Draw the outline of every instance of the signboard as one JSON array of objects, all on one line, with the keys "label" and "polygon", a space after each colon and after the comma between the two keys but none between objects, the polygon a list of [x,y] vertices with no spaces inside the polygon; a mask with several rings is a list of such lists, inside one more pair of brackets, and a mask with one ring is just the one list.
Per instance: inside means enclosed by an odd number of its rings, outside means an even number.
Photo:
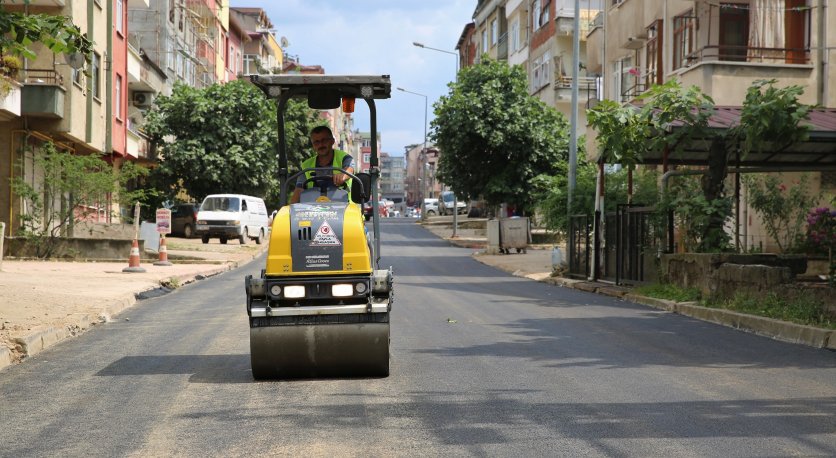
[{"label": "signboard", "polygon": [[161,234],[171,234],[171,209],[156,209],[156,231]]}]

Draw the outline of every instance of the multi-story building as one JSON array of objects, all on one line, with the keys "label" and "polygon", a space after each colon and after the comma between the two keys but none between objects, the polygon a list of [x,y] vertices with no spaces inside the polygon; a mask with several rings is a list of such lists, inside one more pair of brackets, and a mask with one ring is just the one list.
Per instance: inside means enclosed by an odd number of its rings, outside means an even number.
[{"label": "multi-story building", "polygon": [[441,191],[441,184],[434,178],[441,152],[433,145],[426,145],[426,151],[424,143],[406,147],[404,158],[405,174],[403,180],[407,203],[411,206],[420,204],[424,198],[437,198]]},{"label": "multi-story building", "polygon": [[[514,65],[521,65],[527,72],[530,93],[548,105],[554,107],[568,118],[571,113],[572,64],[574,0],[479,0],[473,15],[473,23],[465,26],[456,47],[459,52],[461,65],[471,65],[478,62],[483,55]],[[585,130],[585,109],[597,95],[597,81],[594,75],[586,71],[585,59],[586,51],[586,35],[594,18],[600,9],[596,0],[580,0],[580,67],[578,80],[579,94],[579,134]],[[475,50],[475,58],[470,54]]]},{"label": "multi-story building", "polygon": [[282,45],[276,38],[274,34],[274,26],[262,8],[246,8],[232,7],[229,15],[235,18],[247,32],[249,40],[243,44],[244,49],[243,62],[243,74],[272,73],[281,73],[284,65]]},{"label": "multi-story building", "polygon": [[[3,103],[17,104],[6,108],[0,124],[0,174],[5,177],[21,177],[37,188],[44,184],[42,173],[36,166],[36,158],[42,154],[45,142],[52,142],[58,149],[77,154],[100,154],[117,169],[127,157],[127,100],[128,70],[127,11],[123,0],[112,0],[101,2],[58,2],[34,0],[25,5],[21,3],[4,3],[3,8],[10,11],[68,16],[95,43],[89,65],[85,71],[82,56],[58,57],[38,42],[31,45],[37,57],[25,60],[11,94],[3,99]],[[11,235],[19,222],[21,213],[29,211],[21,206],[21,200],[14,193],[8,179],[0,180],[0,220],[7,223],[7,235]],[[114,196],[108,195],[88,204],[96,208],[94,219],[110,222],[118,222],[118,213],[114,213]],[[57,196],[55,202],[45,202],[46,207],[61,206],[61,197]]]},{"label": "multi-story building", "polygon": [[404,199],[405,182],[404,179],[405,164],[404,157],[400,156],[392,156],[387,152],[380,153],[381,185],[381,193],[384,198],[392,200],[397,204],[403,203]]},{"label": "multi-story building", "polygon": [[[594,27],[588,35],[587,66],[590,71],[603,75],[603,98],[624,102],[630,102],[656,84],[676,78],[684,86],[697,86],[720,106],[724,106],[723,115],[734,124],[749,86],[758,79],[776,79],[778,86],[799,85],[806,89],[800,102],[825,107],[836,107],[836,93],[831,89],[836,81],[836,74],[830,67],[836,48],[836,36],[828,33],[828,24],[836,22],[836,10],[823,7],[826,2],[798,0],[741,0],[734,2],[718,2],[703,0],[607,0],[605,9],[594,21]],[[747,205],[743,195],[736,213],[751,216],[741,219],[734,228],[741,249],[759,248],[769,250],[775,248],[752,210]],[[818,195],[836,191],[832,173],[814,171],[810,174],[812,192]],[[683,163],[681,158],[664,157],[661,163],[666,170],[669,164]],[[765,159],[762,164],[778,171],[783,167]],[[803,167],[801,155],[790,166]],[[784,179],[790,182],[798,178],[792,174],[784,174]],[[596,148],[587,148],[590,156],[598,156]],[[828,113],[815,114],[819,123]],[[809,162],[807,168],[817,168],[816,162]],[[821,159],[824,155],[814,155],[806,158]]]}]

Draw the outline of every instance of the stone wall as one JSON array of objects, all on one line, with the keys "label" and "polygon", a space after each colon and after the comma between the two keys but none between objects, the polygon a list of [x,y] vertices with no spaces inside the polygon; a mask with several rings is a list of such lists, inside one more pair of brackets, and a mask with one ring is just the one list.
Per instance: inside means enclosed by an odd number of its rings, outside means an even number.
[{"label": "stone wall", "polygon": [[684,254],[664,254],[661,258],[662,281],[686,288],[698,288],[704,297],[721,298],[729,298],[740,292],[762,294],[793,282],[796,275],[802,274],[807,270],[806,259],[802,256],[717,254],[705,254],[688,253]]}]

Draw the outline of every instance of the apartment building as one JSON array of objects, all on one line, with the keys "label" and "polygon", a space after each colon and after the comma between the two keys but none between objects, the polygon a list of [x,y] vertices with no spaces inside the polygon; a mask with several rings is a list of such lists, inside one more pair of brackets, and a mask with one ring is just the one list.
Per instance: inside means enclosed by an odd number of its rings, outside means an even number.
[{"label": "apartment building", "polygon": [[384,198],[392,200],[397,204],[404,202],[405,192],[405,161],[403,156],[393,156],[383,151],[380,155],[380,161],[381,177],[380,181],[381,187],[381,193]]},{"label": "apartment building", "polygon": [[[836,107],[836,93],[832,90],[836,77],[830,66],[836,46],[836,36],[828,31],[828,25],[836,22],[836,10],[825,7],[828,2],[816,0],[740,0],[725,2],[702,0],[607,0],[604,10],[595,18],[587,40],[587,66],[590,71],[602,75],[602,98],[628,103],[652,86],[676,78],[685,87],[694,85],[713,98],[718,106],[722,106],[727,126],[735,123],[747,89],[757,79],[777,79],[777,86],[801,85],[805,90],[800,102],[826,107]],[[825,163],[834,166],[826,151],[822,150],[818,154],[800,155],[795,159],[765,158],[758,164],[777,170],[803,167],[815,169],[822,165],[822,171],[810,171],[812,194],[819,195],[836,192],[834,173],[823,170]],[[776,249],[753,211],[746,204],[745,189],[741,189],[739,215],[750,215],[730,230],[738,236],[741,249]],[[813,121],[820,129],[833,124],[833,111],[829,110],[815,114]],[[665,158],[657,162],[665,167],[687,163],[686,158]],[[783,173],[786,182],[798,181],[798,173]],[[590,138],[588,152],[592,159],[599,154]]]},{"label": "apartment building", "polygon": [[282,44],[274,35],[274,26],[262,8],[253,8],[233,7],[230,11],[230,16],[235,18],[247,32],[249,40],[243,44],[244,51],[243,58],[243,74],[269,73],[281,73],[284,65],[283,58]]},{"label": "apartment building", "polygon": [[[569,117],[571,112],[571,89],[573,85],[571,68],[572,58],[572,40],[574,28],[574,0],[479,0],[474,12],[472,27],[466,25],[456,46],[463,66],[478,63],[482,55],[514,65],[522,65],[528,77],[530,94]],[[586,37],[592,21],[600,10],[600,0],[580,0],[580,55],[581,67],[578,80],[579,90],[579,117],[578,128],[581,135],[585,128],[585,110],[597,96],[596,76],[586,70]],[[470,56],[475,49],[476,57]]]},{"label": "apartment building", "polygon": [[[57,56],[37,42],[31,46],[37,57],[25,60],[11,94],[3,99],[0,111],[0,175],[7,177],[21,177],[36,188],[43,185],[43,174],[36,166],[36,158],[43,154],[43,146],[50,141],[59,149],[76,154],[101,153],[117,169],[127,157],[127,126],[128,44],[126,32],[127,18],[124,0],[65,2],[34,0],[27,3],[6,3],[4,9],[34,14],[39,13],[68,16],[95,43],[90,63],[85,72],[83,56]],[[12,190],[9,179],[0,180],[0,220],[7,224],[6,235],[12,235],[22,213],[27,211]],[[108,222],[118,222],[118,214],[114,215],[113,196],[101,196],[99,201],[89,203],[98,210],[92,218]],[[60,206],[60,196],[54,202],[45,202],[47,206]]]}]

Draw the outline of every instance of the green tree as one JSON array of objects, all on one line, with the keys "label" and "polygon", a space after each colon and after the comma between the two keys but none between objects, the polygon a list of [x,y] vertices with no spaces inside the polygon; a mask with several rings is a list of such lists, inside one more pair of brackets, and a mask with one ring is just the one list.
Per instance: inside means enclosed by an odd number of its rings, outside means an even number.
[{"label": "green tree", "polygon": [[460,197],[472,198],[481,197],[490,205],[508,202],[529,210],[534,207],[536,196],[532,182],[538,175],[565,175],[568,152],[568,125],[563,115],[528,95],[526,74],[520,66],[513,66],[485,57],[480,64],[462,69],[457,82],[451,84],[449,94],[440,98],[434,105],[435,117],[431,124],[431,138],[443,153],[439,164],[438,177]]},{"label": "green tree", "polygon": [[700,234],[699,251],[707,252],[729,249],[729,238],[723,227],[731,211],[731,202],[725,191],[724,184],[731,154],[740,150],[744,155],[752,151],[778,152],[806,138],[807,129],[799,123],[806,118],[810,107],[797,101],[803,90],[798,86],[774,88],[775,80],[757,80],[748,89],[743,106],[740,123],[725,130],[711,129],[707,122],[714,112],[714,101],[696,87],[684,88],[674,79],[662,85],[653,87],[641,97],[643,107],[619,106],[613,102],[602,103],[587,113],[590,123],[598,133],[598,145],[608,162],[618,162],[629,165],[640,162],[643,154],[650,150],[657,151],[667,149],[671,155],[678,155],[696,139],[707,139],[710,145],[708,152],[708,169],[701,181],[702,198],[691,209],[702,212],[692,220],[700,225],[692,229]]},{"label": "green tree", "polygon": [[179,83],[175,86],[171,95],[157,98],[144,127],[161,154],[159,166],[153,170],[154,181],[168,199],[172,199],[183,190],[198,201],[210,193],[228,192],[264,196],[269,189],[277,186],[276,131],[275,104],[263,96],[259,90],[245,81],[236,81],[221,85],[213,85],[199,90]]},{"label": "green tree", "polygon": [[6,1],[0,0],[0,55],[11,55],[34,59],[37,54],[29,47],[36,42],[40,42],[56,54],[80,52],[87,57],[92,50],[92,43],[69,18],[65,16],[44,14],[25,14],[21,12],[12,12],[5,9]]},{"label": "green tree", "polygon": [[809,193],[808,174],[802,174],[798,181],[789,185],[785,184],[776,175],[756,174],[744,177],[751,207],[761,216],[766,231],[775,242],[781,252],[792,251],[803,243],[804,225],[809,211],[818,200]]},{"label": "green tree", "polygon": [[29,211],[22,214],[18,234],[27,239],[35,250],[38,257],[48,257],[53,254],[59,238],[71,235],[71,226],[102,210],[97,205],[106,200],[106,196],[115,194],[120,197],[120,203],[137,199],[138,195],[124,189],[121,184],[146,174],[146,169],[129,166],[118,172],[100,157],[95,155],[76,155],[57,150],[52,143],[47,143],[41,149],[40,153],[34,155],[35,166],[42,178],[42,184],[34,185],[20,177],[12,178],[12,189],[24,202]]}]

